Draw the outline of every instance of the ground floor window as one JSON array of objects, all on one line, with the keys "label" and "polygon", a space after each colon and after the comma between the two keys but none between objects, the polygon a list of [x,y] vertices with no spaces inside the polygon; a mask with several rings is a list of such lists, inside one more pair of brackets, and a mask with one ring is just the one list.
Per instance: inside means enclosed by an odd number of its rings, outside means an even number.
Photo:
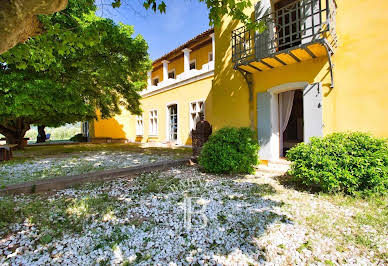
[{"label": "ground floor window", "polygon": [[178,127],[178,117],[177,108],[177,104],[173,104],[169,106],[168,106],[169,124],[169,140],[174,141],[178,140],[177,139]]},{"label": "ground floor window", "polygon": [[86,120],[85,122],[82,122],[82,135],[85,137],[89,137],[89,124]]},{"label": "ground floor window", "polygon": [[136,135],[141,136],[139,135],[143,135],[143,116],[141,115],[142,116],[137,116],[136,119]]},{"label": "ground floor window", "polygon": [[157,110],[153,110],[151,111],[150,112],[150,121],[149,127],[150,135],[157,135],[158,133],[158,115]]},{"label": "ground floor window", "polygon": [[201,117],[204,117],[204,101],[200,100],[198,101],[197,101],[190,103],[190,131],[194,129],[195,129],[197,122],[199,122]]}]

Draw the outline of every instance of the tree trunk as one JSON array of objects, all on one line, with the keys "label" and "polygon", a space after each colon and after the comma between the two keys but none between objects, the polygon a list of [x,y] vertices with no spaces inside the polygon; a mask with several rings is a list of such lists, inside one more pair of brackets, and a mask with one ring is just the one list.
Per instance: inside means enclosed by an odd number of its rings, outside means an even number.
[{"label": "tree trunk", "polygon": [[38,128],[38,132],[37,143],[44,143],[46,140],[45,126],[43,125],[39,125]]},{"label": "tree trunk", "polygon": [[17,119],[3,123],[0,124],[0,133],[5,136],[7,145],[8,144],[17,144],[17,148],[22,149],[24,148],[25,144],[24,138],[25,134],[30,128],[30,124],[25,122],[23,118],[17,118]]}]

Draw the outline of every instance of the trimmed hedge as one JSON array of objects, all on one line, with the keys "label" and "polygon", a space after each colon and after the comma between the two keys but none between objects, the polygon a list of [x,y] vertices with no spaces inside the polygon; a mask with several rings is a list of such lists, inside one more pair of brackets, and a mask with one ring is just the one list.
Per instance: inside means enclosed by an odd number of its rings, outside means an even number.
[{"label": "trimmed hedge", "polygon": [[254,173],[254,168],[258,163],[258,156],[259,146],[254,131],[248,128],[243,127],[241,128],[223,128],[215,132],[204,145],[199,158],[199,164],[208,172],[220,174],[225,173]]},{"label": "trimmed hedge", "polygon": [[349,194],[368,193],[387,193],[388,187],[388,148],[386,140],[375,138],[367,134],[359,132],[352,133],[335,133],[322,138],[311,138],[311,143],[301,143],[289,150],[286,156],[292,163],[289,173],[293,176],[295,180],[309,187],[317,187],[326,192],[336,192],[340,191]]}]

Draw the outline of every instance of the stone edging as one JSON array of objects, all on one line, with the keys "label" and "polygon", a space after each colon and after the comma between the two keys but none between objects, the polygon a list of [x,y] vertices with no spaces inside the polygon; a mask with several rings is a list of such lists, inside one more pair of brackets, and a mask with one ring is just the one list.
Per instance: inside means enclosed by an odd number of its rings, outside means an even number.
[{"label": "stone edging", "polygon": [[8,195],[25,193],[26,194],[38,192],[42,192],[53,191],[67,188],[73,185],[78,184],[96,181],[105,181],[124,177],[128,177],[143,173],[159,170],[163,170],[171,167],[183,165],[189,163],[189,159],[177,159],[179,160],[174,160],[152,163],[139,166],[109,170],[104,171],[87,173],[78,175],[68,176],[62,176],[17,184],[7,186],[3,189],[0,189],[0,195]]}]

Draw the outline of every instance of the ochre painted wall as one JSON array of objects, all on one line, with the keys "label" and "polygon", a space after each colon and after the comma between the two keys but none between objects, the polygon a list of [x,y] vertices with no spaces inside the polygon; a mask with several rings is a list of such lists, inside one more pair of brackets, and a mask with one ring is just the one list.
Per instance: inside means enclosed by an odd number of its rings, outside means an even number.
[{"label": "ochre painted wall", "polygon": [[[163,142],[167,140],[167,106],[172,103],[178,104],[178,144],[191,145],[189,114],[189,106],[192,101],[205,100],[205,117],[207,110],[206,102],[211,88],[213,76],[211,76],[186,85],[175,88],[158,94],[143,98],[141,101],[141,107],[143,111],[143,117],[144,133],[142,137],[136,136],[136,116],[132,115],[127,111],[123,110],[122,114],[118,115],[111,119],[99,120],[94,122],[94,137],[98,138],[100,137],[123,138],[133,141],[150,142],[154,141]],[[151,110],[158,110],[158,136],[149,137],[149,122]]]},{"label": "ochre painted wall", "polygon": [[206,45],[198,49],[193,50],[190,54],[190,60],[196,60],[196,69],[201,69],[203,64],[205,64],[209,62],[208,59],[208,53],[212,51],[212,46],[211,42]]},{"label": "ochre painted wall", "polygon": [[151,76],[152,80],[157,77],[159,77],[159,82],[163,81],[163,68],[162,66],[158,66],[155,70],[152,71]]},{"label": "ochre painted wall", "polygon": [[[324,117],[324,134],[339,131],[367,131],[377,136],[388,137],[387,109],[388,95],[387,87],[388,83],[387,71],[388,47],[384,44],[388,43],[388,35],[384,33],[388,23],[388,16],[384,13],[388,8],[388,1],[378,1],[366,0],[360,1],[345,0],[337,1],[338,5],[336,18],[337,22],[336,29],[338,37],[338,46],[333,57],[335,89],[330,89],[330,75],[327,57],[322,57],[257,73],[253,75],[254,83],[253,108],[255,125],[257,128],[256,99],[257,92],[262,92],[272,87],[286,83],[306,81],[310,83],[315,82],[322,82],[324,93],[323,107]],[[208,103],[211,107],[207,115],[215,130],[225,126],[249,126],[249,94],[246,82],[240,73],[233,69],[231,58],[231,31],[242,24],[225,17],[222,22],[221,26],[215,29],[216,43],[215,73],[213,87],[209,95]]]},{"label": "ochre painted wall", "polygon": [[338,131],[351,130],[356,130],[369,131],[378,136],[388,137],[388,69],[387,65],[388,59],[388,34],[385,33],[388,27],[388,18],[387,14],[388,6],[388,1],[363,0],[361,1],[344,0],[338,1],[337,22],[336,28],[339,38],[338,42],[339,46],[335,53],[334,59],[335,69],[335,99],[333,103],[336,109],[335,124],[334,130]]},{"label": "ochre painted wall", "polygon": [[184,59],[183,55],[180,55],[180,56],[170,62],[168,66],[168,70],[170,71],[174,69],[175,69],[175,72],[176,76],[184,72]]}]

